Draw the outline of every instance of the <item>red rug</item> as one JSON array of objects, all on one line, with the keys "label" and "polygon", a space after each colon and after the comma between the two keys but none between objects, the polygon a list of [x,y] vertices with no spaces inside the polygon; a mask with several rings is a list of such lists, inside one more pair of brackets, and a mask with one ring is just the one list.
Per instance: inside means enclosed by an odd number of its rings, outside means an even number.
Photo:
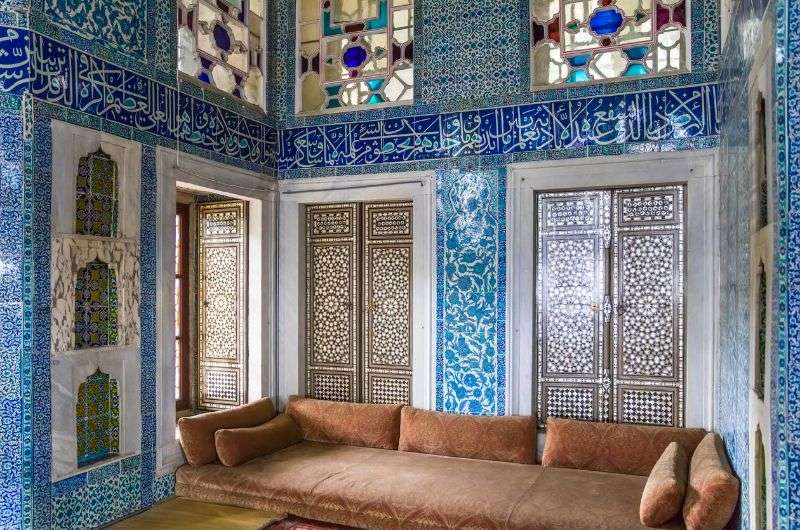
[{"label": "red rug", "polygon": [[287,518],[267,526],[267,530],[358,530],[351,527],[298,518],[298,517],[289,516]]}]

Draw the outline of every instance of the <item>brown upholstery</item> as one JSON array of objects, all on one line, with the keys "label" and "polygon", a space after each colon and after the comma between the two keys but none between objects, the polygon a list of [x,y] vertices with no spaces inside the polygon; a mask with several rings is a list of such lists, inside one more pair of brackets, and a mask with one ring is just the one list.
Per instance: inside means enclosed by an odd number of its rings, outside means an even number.
[{"label": "brown upholstery", "polygon": [[739,497],[739,480],[732,474],[721,439],[716,433],[709,433],[700,443],[693,454],[690,465],[688,486],[683,507],[683,515],[688,530],[715,530],[724,528],[734,512]]},{"label": "brown upholstery", "polygon": [[276,416],[276,410],[270,398],[264,398],[248,404],[227,410],[207,413],[189,417],[183,417],[178,420],[178,426],[180,437],[180,442],[188,462],[193,465],[197,466],[213,462],[217,459],[214,436],[217,429],[230,428],[251,427],[263,424]]},{"label": "brown upholstery", "polygon": [[397,449],[400,429],[400,412],[403,405],[388,405],[366,404],[326,401],[292,396],[289,400],[286,412],[300,427],[306,440],[335,443],[357,446],[387,449]]},{"label": "brown upholstery", "polygon": [[547,466],[570,468],[647,476],[670,442],[676,441],[690,456],[706,432],[702,429],[678,428],[582,421],[556,418],[550,417],[547,422],[547,436],[542,459],[542,465]]},{"label": "brown upholstery", "polygon": [[295,422],[287,415],[282,414],[259,426],[242,428],[217,430],[215,434],[215,443],[217,454],[221,463],[227,466],[236,466],[260,456],[266,455],[302,441],[302,432]]},{"label": "brown upholstery", "polygon": [[448,456],[529,464],[535,463],[536,419],[530,416],[471,416],[429,411],[406,406],[402,408],[399,450],[405,451]]},{"label": "brown upholstery", "polygon": [[655,526],[663,524],[680,514],[683,504],[688,474],[689,461],[685,451],[677,442],[671,442],[653,468],[647,480],[641,499],[639,513],[641,522],[648,526]]},{"label": "brown upholstery", "polygon": [[646,479],[642,477],[457,458],[305,441],[233,468],[215,464],[199,467],[183,466],[177,472],[176,494],[204,501],[294,514],[303,517],[375,530],[386,529],[407,530],[445,528],[506,529],[514,530],[548,528],[638,530],[645,528],[639,523],[638,504]]},{"label": "brown upholstery", "polygon": [[[581,530],[617,530],[646,528],[639,520],[638,508],[646,477],[550,467],[543,467],[543,472],[516,507],[505,528],[511,529],[540,530],[548,529]],[[681,528],[680,520],[656,528]]]}]

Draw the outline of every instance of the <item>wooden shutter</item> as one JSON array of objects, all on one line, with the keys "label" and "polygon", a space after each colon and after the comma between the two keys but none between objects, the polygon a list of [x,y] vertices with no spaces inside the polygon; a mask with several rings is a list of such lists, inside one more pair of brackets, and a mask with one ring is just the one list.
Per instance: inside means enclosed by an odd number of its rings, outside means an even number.
[{"label": "wooden shutter", "polygon": [[342,401],[360,401],[359,291],[360,271],[359,249],[360,229],[358,203],[341,204],[309,205],[306,210],[306,395],[313,398]]},{"label": "wooden shutter", "polygon": [[398,403],[411,404],[412,360],[412,325],[411,321],[412,293],[412,203],[408,202],[370,203],[364,205],[363,286],[363,370],[362,375],[363,401],[371,403]]},{"label": "wooden shutter", "polygon": [[202,409],[222,409],[243,404],[247,399],[247,312],[246,308],[247,276],[247,204],[242,201],[221,202],[200,204],[198,208],[198,247],[199,255],[198,294],[199,298],[198,317],[198,407]]},{"label": "wooden shutter", "polygon": [[609,211],[610,193],[606,191],[542,194],[538,196],[538,268],[537,287],[538,379],[537,406],[539,421],[543,426],[548,416],[593,420],[607,420],[610,384],[605,349],[605,314],[609,307],[605,296],[607,251],[610,240]]},{"label": "wooden shutter", "polygon": [[684,195],[682,186],[665,186],[614,191],[613,205],[613,289],[614,297],[613,328],[614,346],[613,366],[615,398],[614,421],[621,422],[683,426],[684,384]]}]

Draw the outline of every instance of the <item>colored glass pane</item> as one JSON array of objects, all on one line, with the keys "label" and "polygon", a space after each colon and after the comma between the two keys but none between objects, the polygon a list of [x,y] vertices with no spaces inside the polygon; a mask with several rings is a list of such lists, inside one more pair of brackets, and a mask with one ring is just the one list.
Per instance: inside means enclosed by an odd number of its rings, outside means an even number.
[{"label": "colored glass pane", "polygon": [[97,151],[81,158],[79,162],[78,173],[76,177],[76,212],[75,229],[77,234],[107,237],[116,237],[118,226],[118,202],[117,163],[101,150]]},{"label": "colored glass pane", "polygon": [[116,275],[115,271],[102,261],[96,260],[78,270],[75,292],[75,348],[79,349],[112,345],[117,344],[118,299]]},{"label": "colored glass pane", "polygon": [[263,66],[263,41],[264,11],[263,0],[179,0],[178,5],[178,70],[214,87],[250,103],[264,107]]},{"label": "colored glass pane", "polygon": [[[531,0],[532,84],[534,88],[545,88],[549,86],[605,80],[686,72],[689,68],[689,31],[686,25],[689,0]],[[577,56],[582,58],[578,61],[573,60]]]},{"label": "colored glass pane", "polygon": [[77,398],[76,413],[77,463],[81,467],[115,456],[119,453],[119,429],[120,403],[118,382],[98,368],[93,374],[80,384]]},{"label": "colored glass pane", "polygon": [[297,14],[299,42],[297,83],[299,91],[298,112],[311,113],[369,107],[397,103],[410,103],[413,99],[413,3],[409,0],[299,0]]}]

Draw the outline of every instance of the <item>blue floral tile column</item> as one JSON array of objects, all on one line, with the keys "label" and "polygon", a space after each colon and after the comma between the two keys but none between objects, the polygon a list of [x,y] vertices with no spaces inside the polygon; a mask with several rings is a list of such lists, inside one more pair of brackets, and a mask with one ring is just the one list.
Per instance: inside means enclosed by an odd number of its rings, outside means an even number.
[{"label": "blue floral tile column", "polygon": [[776,239],[777,279],[775,311],[777,346],[772,353],[772,383],[771,394],[773,483],[774,487],[773,526],[782,530],[800,528],[800,192],[800,69],[800,2],[793,0],[776,0],[774,88],[777,174],[778,235]]},{"label": "blue floral tile column", "polygon": [[505,282],[505,215],[505,169],[472,171],[444,170],[437,173],[437,345],[436,368],[436,408],[443,411],[487,415],[501,415],[505,413]]},{"label": "blue floral tile column", "polygon": [[23,484],[23,431],[22,427],[23,401],[21,386],[24,332],[23,305],[25,294],[23,285],[24,185],[24,143],[22,129],[21,100],[15,97],[0,96],[0,130],[4,133],[0,137],[0,475],[0,528],[17,528],[22,526]]}]

